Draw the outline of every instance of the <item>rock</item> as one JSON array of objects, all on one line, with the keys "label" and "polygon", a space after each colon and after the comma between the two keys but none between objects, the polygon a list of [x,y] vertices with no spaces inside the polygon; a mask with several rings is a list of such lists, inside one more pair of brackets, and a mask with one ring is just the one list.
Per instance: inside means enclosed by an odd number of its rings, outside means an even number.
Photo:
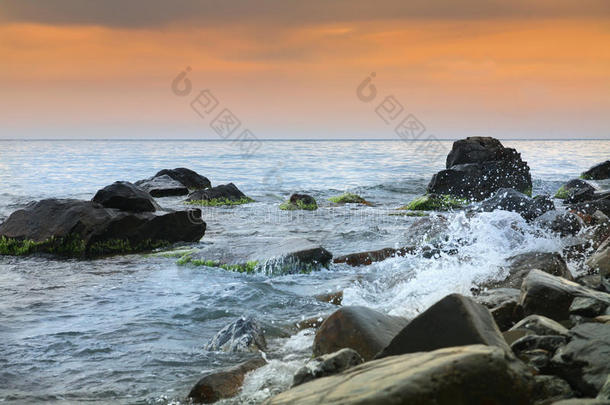
[{"label": "rock", "polygon": [[192,204],[207,206],[236,205],[249,203],[254,201],[241,192],[233,183],[223,185],[219,185],[215,187],[207,189],[195,191],[189,194],[186,201]]},{"label": "rock", "polygon": [[520,353],[527,351],[537,350],[543,350],[552,354],[561,346],[567,344],[567,337],[562,335],[527,335],[512,343],[510,347],[515,354],[519,357]]},{"label": "rock", "polygon": [[343,291],[337,291],[339,292],[334,292],[326,294],[320,294],[315,296],[316,299],[323,302],[327,302],[336,305],[341,305],[343,297]]},{"label": "rock", "polygon": [[380,350],[387,346],[392,339],[407,323],[406,319],[399,317],[386,315],[369,308],[357,306],[348,306],[337,310],[324,321],[315,336],[312,353],[316,356],[332,353],[344,348],[350,348],[358,352],[365,361],[372,359]]},{"label": "rock", "polygon": [[610,160],[606,160],[608,161],[603,162],[592,167],[588,170],[582,173],[581,178],[585,179],[594,180],[601,180],[610,178]]},{"label": "rock", "polygon": [[557,375],[569,382],[571,386],[588,396],[594,397],[599,392],[606,381],[607,376],[610,372],[610,325],[595,323],[584,323],[571,329],[568,336],[570,340],[568,344],[558,349],[552,360]]},{"label": "rock", "polygon": [[481,200],[487,197],[500,188],[511,188],[527,194],[531,193],[532,184],[528,166],[514,149],[504,147],[497,139],[486,137],[471,137],[454,142],[453,147],[447,158],[447,169],[441,171],[434,175],[428,186],[428,192],[442,195],[446,194],[468,199]]},{"label": "rock", "polygon": [[610,238],[607,238],[605,242],[601,244],[592,256],[586,261],[586,265],[595,271],[599,272],[601,279],[601,284],[605,289],[606,291],[610,291]]},{"label": "rock", "polygon": [[135,184],[136,185],[149,193],[154,197],[162,197],[173,196],[188,195],[189,189],[181,183],[166,175],[157,176],[142,180],[137,181]]},{"label": "rock", "polygon": [[557,401],[552,403],[551,405],[610,405],[610,400],[603,400],[588,398],[580,398],[578,399],[569,399]]},{"label": "rock", "polygon": [[91,200],[108,208],[114,208],[126,211],[141,212],[153,212],[160,208],[149,193],[129,182],[118,181],[99,190]]},{"label": "rock", "polygon": [[286,202],[281,204],[279,208],[283,210],[317,210],[318,207],[316,201],[312,196],[304,194],[298,194],[296,193],[291,195],[290,199]]},{"label": "rock", "polygon": [[352,193],[345,193],[339,196],[329,198],[329,202],[330,201],[336,204],[358,204],[371,206],[372,204],[360,196]]},{"label": "rock", "polygon": [[395,356],[364,363],[339,374],[315,380],[295,387],[270,399],[267,404],[271,405],[292,404],[403,404],[422,405],[434,403],[436,405],[461,405],[484,404],[505,405],[530,404],[533,387],[533,378],[524,368],[523,364],[509,356],[501,348],[479,345],[440,349],[436,351]]},{"label": "rock", "polygon": [[204,350],[213,351],[238,352],[266,351],[267,347],[266,340],[262,328],[254,318],[250,317],[242,317],[222,328],[207,344]]},{"label": "rock", "polygon": [[567,320],[569,317],[569,309],[575,297],[580,297],[591,298],[606,303],[610,303],[610,295],[587,288],[566,279],[554,276],[538,270],[532,270],[524,280],[521,289],[520,304],[523,308],[525,315],[534,314],[542,315],[557,321]]},{"label": "rock", "polygon": [[562,399],[565,399],[574,397],[574,393],[568,383],[564,380],[556,376],[550,375],[536,375],[534,378],[535,382],[534,395],[535,403],[537,404],[548,403]]},{"label": "rock", "polygon": [[295,322],[295,325],[298,330],[311,329],[311,328],[316,329],[317,329],[321,326],[325,319],[324,317],[320,316],[316,317],[314,317],[305,319],[297,322]]},{"label": "rock", "polygon": [[595,187],[594,187],[587,182],[583,180],[578,179],[574,179],[567,182],[567,183],[560,187],[554,197],[559,199],[563,199],[570,203],[573,203],[590,200],[594,198]]},{"label": "rock", "polygon": [[595,299],[583,297],[576,297],[572,302],[569,311],[571,315],[576,315],[589,318],[595,318],[596,316],[604,314],[609,304]]},{"label": "rock", "polygon": [[565,261],[559,253],[543,252],[528,252],[507,258],[509,275],[506,279],[500,282],[487,283],[486,286],[493,287],[501,286],[511,288],[518,288],[522,285],[523,280],[534,268],[556,276],[565,278],[569,280],[574,280]]},{"label": "rock", "polygon": [[348,348],[344,348],[334,353],[324,355],[310,360],[305,366],[298,370],[293,379],[292,387],[302,384],[315,379],[336,374],[363,363],[364,361],[360,355],[354,350]]},{"label": "rock", "polygon": [[552,335],[567,336],[568,332],[568,329],[552,319],[538,315],[530,315],[513,326],[510,330],[526,330],[538,335]]},{"label": "rock", "polygon": [[154,177],[160,177],[166,175],[175,180],[179,182],[190,190],[194,190],[210,188],[211,184],[209,180],[205,177],[189,169],[185,168],[177,168],[173,169],[164,169],[158,172]]},{"label": "rock", "polygon": [[538,373],[543,374],[549,372],[551,374],[552,370],[549,366],[552,353],[546,350],[540,349],[533,349],[531,350],[527,350],[521,351],[517,353],[517,357],[534,370]]},{"label": "rock", "polygon": [[558,234],[563,237],[577,234],[584,226],[583,220],[577,215],[570,212],[562,212],[557,210],[553,210],[545,213],[534,220],[534,224],[535,224],[542,228]]},{"label": "rock", "polygon": [[546,196],[538,196],[531,198],[513,189],[499,188],[493,195],[476,206],[475,209],[484,212],[491,212],[497,210],[504,210],[518,213],[524,218],[529,221],[555,208],[553,202]]},{"label": "rock", "polygon": [[404,210],[423,211],[446,211],[455,209],[464,208],[468,203],[468,199],[457,198],[450,195],[438,195],[433,193],[429,193],[415,199],[408,204],[400,208]]},{"label": "rock", "polygon": [[131,253],[149,250],[180,241],[191,242],[199,241],[205,232],[206,224],[201,219],[201,210],[169,212],[130,212],[107,208],[92,201],[48,199],[30,203],[24,208],[13,212],[5,222],[0,225],[0,253],[17,255],[42,252],[75,257],[100,255],[116,253]]},{"label": "rock", "polygon": [[369,265],[375,262],[382,261],[390,257],[403,256],[415,253],[417,249],[413,247],[412,247],[398,249],[392,248],[387,248],[371,251],[348,254],[348,255],[339,256],[333,259],[333,263],[343,263],[355,267],[365,265]]},{"label": "rock", "polygon": [[518,306],[518,302],[520,293],[519,289],[509,288],[498,288],[484,291],[473,299],[478,302],[487,307],[490,311],[498,327],[502,332],[508,329],[522,318],[521,308]]},{"label": "rock", "polygon": [[480,344],[499,347],[509,352],[509,347],[497,327],[488,309],[471,299],[458,294],[451,294],[442,299],[408,323],[376,357],[378,358],[422,351],[428,351],[446,347]]},{"label": "rock", "polygon": [[598,198],[588,201],[569,205],[569,209],[573,212],[583,217],[591,217],[597,211],[601,211],[605,216],[610,216],[610,195],[602,198]]},{"label": "rock", "polygon": [[188,395],[191,400],[196,403],[212,403],[224,398],[229,398],[235,396],[241,388],[246,374],[265,365],[266,361],[261,358],[256,358],[243,363],[235,367],[225,369],[207,374],[197,382]]},{"label": "rock", "polygon": [[596,322],[601,323],[610,324],[610,315],[602,315],[595,317],[593,320]]},{"label": "rock", "polygon": [[601,399],[610,400],[610,376],[609,374],[606,380],[606,381],[600,390],[596,398]]}]

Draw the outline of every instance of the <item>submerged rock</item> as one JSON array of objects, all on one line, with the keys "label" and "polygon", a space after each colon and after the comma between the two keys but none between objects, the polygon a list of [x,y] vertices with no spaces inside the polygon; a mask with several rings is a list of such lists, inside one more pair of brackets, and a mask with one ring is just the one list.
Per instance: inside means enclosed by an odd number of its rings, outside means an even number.
[{"label": "submerged rock", "polygon": [[458,294],[451,294],[440,300],[405,326],[375,358],[380,358],[409,353],[434,350],[447,347],[480,344],[500,347],[508,353],[510,349],[495,323],[488,309],[471,299]]},{"label": "submerged rock", "polygon": [[348,348],[344,348],[334,353],[323,355],[310,360],[305,366],[298,370],[293,379],[293,387],[315,379],[332,375],[342,372],[350,368],[358,365],[364,362],[361,356],[354,350]]},{"label": "submerged rock", "polygon": [[578,179],[574,179],[569,181],[565,184],[559,188],[554,197],[560,199],[566,200],[566,202],[573,203],[590,200],[594,198],[595,187],[583,180]]},{"label": "submerged rock", "polygon": [[206,224],[201,219],[201,210],[169,212],[131,212],[108,208],[94,202],[68,199],[48,199],[28,204],[25,208],[13,212],[0,227],[0,253],[17,255],[41,252],[75,257],[100,255],[118,253],[130,253],[149,250],[180,241],[191,242],[199,241],[205,232]]},{"label": "submerged rock", "polygon": [[601,180],[610,178],[610,160],[597,164],[586,171],[582,173],[581,178],[585,179],[594,180]]},{"label": "submerged rock", "polygon": [[228,184],[216,186],[208,189],[195,191],[189,194],[186,201],[191,204],[206,206],[238,205],[242,204],[246,204],[254,201],[241,192],[232,182]]},{"label": "submerged rock", "polygon": [[329,198],[329,202],[330,201],[336,204],[350,204],[373,205],[367,201],[362,197],[358,195],[351,193],[345,193],[339,196]]},{"label": "submerged rock", "polygon": [[446,348],[430,352],[408,354],[367,362],[336,375],[314,380],[291,389],[272,398],[267,403],[271,405],[290,404],[404,404],[422,405],[433,403],[437,405],[461,405],[484,404],[505,405],[530,404],[533,386],[533,378],[521,362],[507,355],[501,348],[478,345]]},{"label": "submerged rock", "polygon": [[226,326],[217,333],[205,346],[205,350],[212,351],[239,352],[266,351],[267,345],[263,330],[259,323],[253,317],[242,317]]},{"label": "submerged rock", "polygon": [[187,195],[189,193],[189,189],[181,183],[173,179],[167,175],[163,175],[161,176],[157,176],[147,179],[138,181],[134,184],[136,185],[149,193],[154,197],[161,197]]},{"label": "submerged rock", "polygon": [[237,366],[209,373],[202,377],[191,390],[187,397],[196,403],[212,403],[224,398],[230,398],[239,393],[246,374],[265,365],[266,361],[262,358],[256,358],[243,363]]},{"label": "submerged rock", "polygon": [[126,211],[140,212],[144,212],[148,211],[153,212],[160,208],[149,193],[131,183],[122,181],[118,181],[99,190],[91,200],[108,208],[114,208]]},{"label": "submerged rock", "polygon": [[364,360],[370,360],[391,341],[394,336],[407,324],[407,320],[400,317],[386,315],[380,312],[364,307],[355,306],[351,307],[344,307],[336,311],[326,319],[317,332],[313,343],[313,354],[317,356],[332,353],[344,348],[351,348],[358,352]]},{"label": "submerged rock", "polygon": [[289,201],[282,203],[279,208],[282,210],[317,210],[318,206],[316,200],[312,196],[304,194],[298,194],[296,193],[291,195]]},{"label": "submerged rock", "polygon": [[434,175],[428,186],[428,192],[438,194],[446,194],[468,199],[481,200],[487,197],[500,188],[511,188],[527,194],[531,194],[532,184],[528,164],[521,159],[519,152],[511,148],[506,148],[496,139],[488,137],[468,137],[468,138],[454,142],[452,150],[448,155],[446,165],[447,169],[441,171]]},{"label": "submerged rock", "polygon": [[525,219],[529,221],[534,219],[547,212],[555,209],[554,204],[547,196],[538,196],[531,198],[513,189],[500,188],[489,198],[481,202],[475,209],[479,211],[490,212],[497,210],[504,210],[519,213]]}]

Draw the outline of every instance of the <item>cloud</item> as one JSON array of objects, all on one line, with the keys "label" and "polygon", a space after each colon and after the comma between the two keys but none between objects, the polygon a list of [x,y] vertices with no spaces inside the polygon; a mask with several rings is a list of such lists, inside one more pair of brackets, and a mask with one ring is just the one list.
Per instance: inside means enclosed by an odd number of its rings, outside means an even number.
[{"label": "cloud", "polygon": [[64,24],[95,25],[131,28],[150,28],[179,23],[198,25],[216,25],[235,22],[254,23],[266,22],[275,25],[309,24],[392,19],[480,19],[503,18],[610,18],[610,2],[605,0],[515,0],[508,2],[504,0],[412,0],[407,2],[403,0],[383,0],[372,2],[368,0],[311,0],[307,2],[279,0],[174,0],[170,2],[165,0],[51,0],[47,1],[27,0],[4,0],[0,6],[0,20],[6,23],[27,22],[49,24]]}]

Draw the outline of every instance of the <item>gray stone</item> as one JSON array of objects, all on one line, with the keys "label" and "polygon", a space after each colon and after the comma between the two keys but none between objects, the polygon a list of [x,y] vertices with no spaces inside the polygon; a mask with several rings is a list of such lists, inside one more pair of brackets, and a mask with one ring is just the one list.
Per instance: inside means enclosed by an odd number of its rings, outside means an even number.
[{"label": "gray stone", "polygon": [[582,297],[576,297],[573,301],[569,309],[571,315],[576,315],[591,318],[604,314],[608,304],[599,300],[590,298]]},{"label": "gray stone", "polygon": [[513,326],[510,330],[527,330],[537,335],[559,335],[566,336],[568,333],[568,329],[552,319],[538,315],[531,315],[523,319]]},{"label": "gray stone", "polygon": [[266,340],[262,328],[254,318],[250,317],[242,317],[222,328],[206,345],[205,350],[214,351],[239,352],[266,351],[267,347]]},{"label": "gray stone", "polygon": [[100,204],[108,208],[114,208],[126,211],[139,212],[153,212],[160,208],[150,194],[144,190],[131,183],[122,181],[118,181],[97,191],[92,201]]},{"label": "gray stone", "polygon": [[189,194],[186,201],[193,203],[201,202],[208,203],[212,203],[215,205],[222,205],[224,204],[229,205],[238,202],[242,203],[252,201],[232,183],[230,183],[223,185],[219,185],[212,188],[196,190]]},{"label": "gray stone", "polygon": [[534,377],[535,381],[534,395],[537,405],[547,404],[558,400],[571,398],[574,397],[574,393],[568,383],[564,380],[556,376],[550,375],[537,375]]},{"label": "gray stone", "polygon": [[333,353],[314,358],[308,362],[305,366],[298,370],[293,379],[293,387],[315,379],[332,375],[342,372],[350,368],[358,365],[364,362],[361,356],[353,349],[345,348]]},{"label": "gray stone", "polygon": [[561,236],[565,236],[576,235],[584,226],[583,220],[578,216],[568,211],[563,211],[553,210],[545,213],[535,219],[533,223],[544,229],[550,230],[552,232],[557,233]]},{"label": "gray stone", "polygon": [[578,399],[570,399],[557,401],[552,403],[551,405],[610,405],[610,400],[604,400],[589,398],[580,398]]},{"label": "gray stone", "polygon": [[529,252],[507,258],[509,274],[505,280],[499,282],[487,283],[491,286],[498,286],[512,288],[520,288],[524,279],[528,275],[531,270],[536,269],[543,271],[550,274],[570,280],[574,280],[565,261],[559,253],[551,252]]},{"label": "gray stone", "polygon": [[596,271],[600,272],[602,286],[607,290],[605,291],[610,291],[610,238],[607,238],[598,248],[594,254],[587,260],[586,264],[591,268]]},{"label": "gray stone", "polygon": [[598,393],[597,397],[595,398],[599,399],[610,400],[610,374],[609,374],[606,380],[606,381]]},{"label": "gray stone", "polygon": [[189,189],[178,181],[173,179],[168,175],[161,175],[138,181],[134,184],[136,185],[149,193],[154,197],[163,197],[185,195],[189,194]]},{"label": "gray stone", "polygon": [[540,349],[548,352],[552,354],[561,346],[567,344],[567,337],[560,335],[529,335],[521,338],[514,342],[510,347],[517,356],[522,352]]},{"label": "gray stone", "polygon": [[518,213],[526,220],[532,220],[547,212],[555,209],[554,203],[546,196],[538,196],[531,198],[524,194],[511,188],[499,188],[492,196],[485,200],[475,207],[476,211],[491,212],[497,210],[504,210]]}]

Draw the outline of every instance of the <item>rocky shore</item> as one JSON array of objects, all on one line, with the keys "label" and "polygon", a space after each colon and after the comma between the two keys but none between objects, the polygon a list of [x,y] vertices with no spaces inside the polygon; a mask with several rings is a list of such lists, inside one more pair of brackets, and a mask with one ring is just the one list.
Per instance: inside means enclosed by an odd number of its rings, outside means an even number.
[{"label": "rocky shore", "polygon": [[[483,280],[468,294],[449,294],[413,318],[394,316],[361,306],[342,306],[342,291],[315,297],[338,306],[337,311],[295,323],[294,328],[283,328],[282,333],[289,336],[304,328],[316,330],[309,362],[294,374],[292,387],[266,400],[268,404],[532,404],[583,405],[610,404],[610,193],[599,191],[589,180],[610,178],[610,160],[595,166],[576,179],[569,180],[552,195],[533,195],[530,168],[517,151],[492,138],[473,137],[455,142],[444,167],[431,178],[426,194],[406,204],[400,211],[412,215],[431,210],[441,219],[418,218],[410,228],[413,233],[424,231],[430,243],[389,247],[335,256],[321,245],[293,237],[262,240],[226,251],[196,244],[207,231],[199,207],[233,207],[254,202],[232,183],[214,186],[206,177],[184,168],[161,170],[155,176],[132,183],[121,181],[100,189],[90,201],[49,199],[34,202],[10,215],[0,226],[0,255],[48,254],[82,258],[159,250],[161,255],[176,258],[178,264],[214,267],[236,272],[275,274],[306,273],[334,265],[361,266],[406,255],[454,255],[460,248],[435,237],[443,226],[444,212],[462,212],[466,218],[499,210],[515,212],[525,221],[568,241],[562,252],[529,252],[508,258],[506,267],[492,280]],[[191,391],[184,394],[192,402],[211,403],[238,395],[246,378],[268,364],[269,326],[262,317],[241,317],[222,328],[203,350],[242,353],[244,362],[194,378]],[[310,195],[296,192],[276,209],[316,211],[319,203]],[[329,200],[333,204],[373,205],[355,194],[345,194]],[[164,210],[162,197],[184,196],[184,210]],[[570,272],[566,260],[581,258],[578,273]]]}]

